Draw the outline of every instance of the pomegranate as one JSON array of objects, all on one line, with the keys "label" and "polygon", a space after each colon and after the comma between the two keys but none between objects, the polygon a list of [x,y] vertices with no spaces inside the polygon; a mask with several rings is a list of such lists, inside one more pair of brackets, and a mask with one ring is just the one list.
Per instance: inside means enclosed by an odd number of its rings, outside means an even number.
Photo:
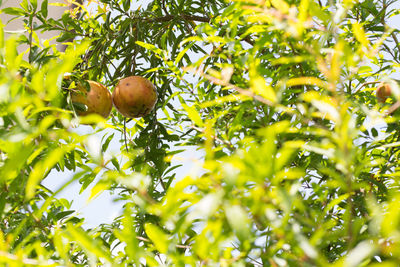
[{"label": "pomegranate", "polygon": [[112,100],[114,105],[119,112],[123,115],[127,117],[132,118],[142,117],[147,115],[151,112],[154,107],[157,100],[157,93],[154,85],[147,79],[143,77],[139,76],[130,76],[120,80],[114,90],[112,94]]},{"label": "pomegranate", "polygon": [[379,102],[385,102],[388,97],[391,96],[392,92],[391,87],[389,84],[385,83],[381,83],[378,87],[376,91],[376,95],[378,99]]},{"label": "pomegranate", "polygon": [[87,111],[81,111],[77,110],[78,115],[83,116],[95,113],[107,118],[110,114],[112,107],[112,99],[111,94],[105,86],[100,83],[93,81],[88,81],[90,88],[90,92],[82,85],[78,85],[77,90],[71,93],[71,98],[72,102],[77,103],[83,104],[87,106]]}]

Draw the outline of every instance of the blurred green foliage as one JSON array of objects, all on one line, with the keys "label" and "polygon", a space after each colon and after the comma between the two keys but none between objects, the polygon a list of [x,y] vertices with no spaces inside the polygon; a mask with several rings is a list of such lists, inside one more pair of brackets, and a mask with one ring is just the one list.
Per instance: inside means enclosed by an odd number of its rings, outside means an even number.
[{"label": "blurred green foliage", "polygon": [[[4,40],[4,30],[0,29],[0,261],[7,266],[33,265],[38,266],[289,266],[396,266],[400,265],[399,156],[399,113],[395,108],[400,98],[400,90],[396,80],[390,79],[400,68],[399,30],[388,27],[387,21],[400,13],[394,8],[395,0],[334,1],[310,0],[183,1],[155,0],[146,5],[127,0],[99,0],[66,13],[59,19],[48,18],[48,3],[24,0],[19,7],[2,9],[4,13],[23,18],[29,37],[15,34]],[[108,121],[96,115],[78,117],[69,97],[76,81],[94,80],[104,83],[111,91],[120,79],[131,75],[141,75],[151,80],[158,89],[158,100],[155,110],[144,118],[127,121],[114,109]],[[90,199],[107,190],[113,192],[124,206],[123,213],[111,223],[88,229],[67,200],[56,196],[75,180],[81,183],[81,193],[91,185]],[[180,166],[170,163],[173,157],[188,147],[194,146],[202,157],[202,173],[177,179],[176,172]],[[68,42],[64,53],[48,42],[38,43],[37,32],[61,30],[57,42]],[[72,177],[59,176],[66,180],[61,188],[51,191],[41,184],[50,173],[72,171]],[[391,84],[393,94],[384,103],[378,102],[374,90],[381,81]],[[83,134],[75,129],[80,124],[89,124],[90,132]],[[16,49],[20,44],[28,44],[27,51],[19,54]],[[118,153],[110,152],[110,144],[117,146]]]}]

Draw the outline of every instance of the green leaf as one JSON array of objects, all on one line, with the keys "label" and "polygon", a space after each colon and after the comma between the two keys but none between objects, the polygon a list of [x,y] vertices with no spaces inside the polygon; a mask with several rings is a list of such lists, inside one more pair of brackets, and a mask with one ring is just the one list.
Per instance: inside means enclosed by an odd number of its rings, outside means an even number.
[{"label": "green leaf", "polygon": [[273,88],[267,84],[266,80],[258,73],[256,67],[256,62],[250,70],[250,84],[252,91],[256,94],[260,95],[264,98],[272,102],[276,102],[277,100],[277,96]]},{"label": "green leaf", "polygon": [[48,0],[44,0],[41,5],[41,11],[42,15],[46,18],[48,14]]},{"label": "green leaf", "polygon": [[145,230],[147,235],[154,245],[159,252],[163,253],[167,253],[170,241],[168,240],[168,236],[161,230],[156,226],[152,224],[148,223],[146,224],[145,225]]},{"label": "green leaf", "polygon": [[80,247],[89,253],[94,255],[99,258],[104,259],[110,263],[114,262],[113,261],[111,256],[108,250],[102,246],[100,242],[99,242],[81,228],[73,225],[71,224],[67,224],[66,229],[66,231],[69,237],[70,241],[78,243]]},{"label": "green leaf", "polygon": [[90,195],[87,201],[88,202],[92,201],[91,200],[99,195],[106,190],[110,188],[110,182],[104,181],[99,181],[91,190],[91,191]]},{"label": "green leaf", "polygon": [[64,155],[70,148],[66,147],[60,147],[62,148],[57,148],[49,152],[43,160],[36,163],[28,178],[26,189],[26,198],[28,199],[32,198],[35,194],[37,186],[43,178],[45,178],[52,168],[62,159]]},{"label": "green leaf", "polygon": [[15,7],[8,7],[3,9],[2,8],[2,13],[4,13],[10,15],[19,16],[23,16],[25,15],[25,11],[23,9]]},{"label": "green leaf", "polygon": [[62,231],[57,227],[55,230],[53,238],[53,243],[57,252],[64,260],[68,262],[69,261],[68,256],[68,246],[62,236]]},{"label": "green leaf", "polygon": [[73,214],[76,211],[72,210],[67,210],[69,211],[65,211],[57,213],[55,217],[56,220],[60,220],[68,216],[69,215]]},{"label": "green leaf", "polygon": [[32,5],[34,13],[36,11],[37,7],[37,0],[30,0],[30,4]]},{"label": "green leaf", "polygon": [[72,104],[75,110],[80,112],[84,112],[87,111],[88,107],[87,109],[87,105],[77,102],[73,102]]},{"label": "green leaf", "polygon": [[182,51],[180,51],[175,60],[175,64],[178,64],[182,58],[187,52],[195,43],[196,42],[193,42],[191,43],[186,46],[185,47]]},{"label": "green leaf", "polygon": [[250,229],[251,223],[246,212],[245,212],[241,206],[236,205],[230,206],[229,205],[224,208],[225,209],[225,213],[229,223],[234,230],[240,240],[245,240],[250,234]]},{"label": "green leaf", "polygon": [[204,124],[201,117],[199,113],[196,109],[195,107],[186,105],[187,104],[181,104],[183,108],[184,108],[187,113],[188,117],[198,126],[202,127]]},{"label": "green leaf", "polygon": [[355,21],[352,25],[353,30],[356,38],[364,47],[368,48],[369,46],[369,41],[366,36],[365,32],[360,23],[356,22]]},{"label": "green leaf", "polygon": [[58,40],[56,41],[61,43],[63,42],[71,39],[73,39],[76,35],[76,34],[69,32],[63,32],[63,34],[55,40]]},{"label": "green leaf", "polygon": [[114,133],[109,136],[107,138],[103,144],[101,150],[103,152],[105,152],[107,149],[110,143],[114,136]]},{"label": "green leaf", "polygon": [[2,181],[11,180],[17,177],[20,172],[24,167],[24,166],[34,150],[34,148],[32,145],[24,146],[19,143],[11,143],[13,142],[8,143],[0,141],[1,150],[6,153],[8,158],[3,164],[0,169],[0,178]]},{"label": "green leaf", "polygon": [[164,54],[163,50],[162,50],[158,48],[154,45],[140,41],[136,41],[136,45],[137,44],[153,52],[158,55],[160,55],[160,56]]},{"label": "green leaf", "polygon": [[124,215],[121,220],[123,226],[122,230],[116,231],[115,233],[118,238],[126,243],[126,247],[125,251],[130,258],[133,259],[136,264],[140,265],[140,257],[144,254],[142,248],[139,244],[135,230],[134,225],[135,225],[134,221],[132,217],[132,205],[128,204],[124,211]]}]

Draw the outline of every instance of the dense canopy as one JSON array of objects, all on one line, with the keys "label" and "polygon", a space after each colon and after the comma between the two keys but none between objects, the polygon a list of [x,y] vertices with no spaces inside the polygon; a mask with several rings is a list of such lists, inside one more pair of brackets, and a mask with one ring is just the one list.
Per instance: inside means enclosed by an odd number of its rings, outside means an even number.
[{"label": "dense canopy", "polygon": [[[17,32],[4,38],[4,30],[0,28],[0,261],[11,266],[31,265],[44,266],[326,266],[333,264],[340,266],[396,266],[400,263],[399,150],[400,89],[396,79],[400,67],[399,6],[396,0],[231,0],[156,0],[145,2],[125,0],[91,0],[55,19],[48,14],[48,1],[23,0],[20,6],[6,8],[1,11],[25,22],[25,33]],[[158,99],[153,111],[141,118],[127,119],[114,108],[107,119],[95,114],[79,116],[78,111],[86,106],[71,102],[71,93],[89,80],[102,83],[112,92],[121,79],[133,75],[145,77],[155,85]],[[112,192],[124,209],[111,223],[87,229],[84,218],[71,208],[71,202],[57,195],[75,181],[80,181],[81,191],[90,190],[90,199],[105,191]],[[194,147],[200,171],[177,178],[180,167],[174,160],[190,147]],[[67,44],[67,49],[62,51],[51,42],[40,39],[38,33],[60,31],[57,42]],[[64,179],[62,188],[48,189],[42,183],[51,174]],[[390,87],[390,94],[377,98],[376,89],[381,84]],[[16,48],[24,44],[27,50],[18,54]]]}]

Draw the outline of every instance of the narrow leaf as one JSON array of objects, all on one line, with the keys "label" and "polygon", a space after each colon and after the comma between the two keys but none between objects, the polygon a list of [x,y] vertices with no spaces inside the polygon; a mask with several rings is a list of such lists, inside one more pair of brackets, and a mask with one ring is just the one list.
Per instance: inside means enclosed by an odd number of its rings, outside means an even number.
[{"label": "narrow leaf", "polygon": [[162,253],[166,253],[168,250],[168,245],[169,243],[167,235],[161,230],[153,224],[149,223],[145,224],[145,230],[147,235],[153,243],[157,250]]}]

